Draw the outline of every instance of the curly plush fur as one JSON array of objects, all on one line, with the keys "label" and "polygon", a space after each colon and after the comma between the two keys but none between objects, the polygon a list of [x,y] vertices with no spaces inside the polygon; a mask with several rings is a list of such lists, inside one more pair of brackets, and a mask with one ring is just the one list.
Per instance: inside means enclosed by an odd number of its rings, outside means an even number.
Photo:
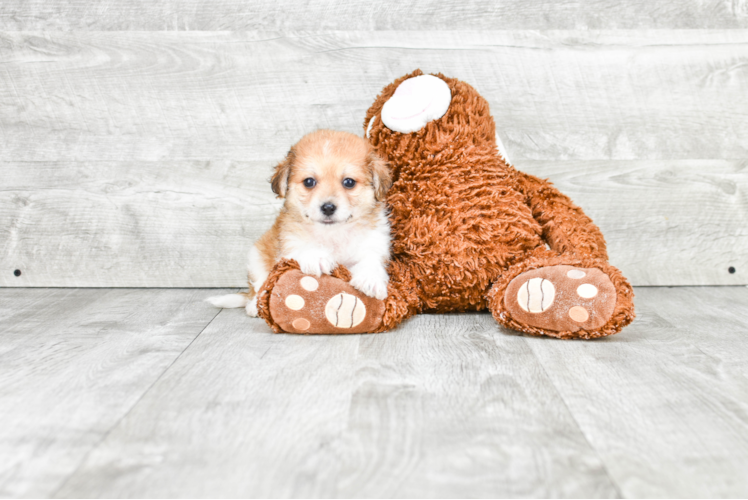
[{"label": "curly plush fur", "polygon": [[[498,322],[512,329],[562,338],[593,338],[617,333],[634,319],[633,291],[626,279],[609,263],[604,239],[599,229],[583,211],[549,182],[516,170],[499,155],[495,139],[495,125],[487,101],[465,82],[435,74],[449,85],[452,97],[447,113],[416,132],[404,134],[390,130],[378,118],[384,105],[403,81],[422,74],[420,70],[402,77],[385,87],[366,114],[364,127],[374,148],[390,164],[394,183],[388,194],[393,246],[389,270],[390,280],[382,324],[376,331],[390,330],[411,315],[422,312],[436,313],[490,310]],[[512,279],[526,271],[560,264],[599,269],[609,277],[616,291],[614,312],[604,325],[592,330],[558,331],[530,326],[513,318],[505,302],[504,293]],[[269,310],[260,314],[271,323]]]}]

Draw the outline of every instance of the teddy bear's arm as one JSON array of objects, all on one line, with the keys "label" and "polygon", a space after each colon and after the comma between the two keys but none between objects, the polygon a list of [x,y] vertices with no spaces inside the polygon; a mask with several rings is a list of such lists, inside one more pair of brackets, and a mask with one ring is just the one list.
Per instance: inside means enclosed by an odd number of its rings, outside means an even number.
[{"label": "teddy bear's arm", "polygon": [[570,253],[589,256],[603,260],[608,259],[605,241],[601,231],[583,211],[572,202],[570,198],[562,193],[554,186],[550,182],[522,172],[516,171],[517,188],[526,196],[526,202],[531,209],[533,216],[541,225],[544,239],[551,249],[561,254]]}]

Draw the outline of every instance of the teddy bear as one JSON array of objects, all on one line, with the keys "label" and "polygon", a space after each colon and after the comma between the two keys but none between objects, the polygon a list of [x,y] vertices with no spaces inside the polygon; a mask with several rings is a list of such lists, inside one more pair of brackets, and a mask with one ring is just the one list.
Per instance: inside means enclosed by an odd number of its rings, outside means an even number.
[{"label": "teddy bear", "polygon": [[418,69],[386,85],[367,111],[362,130],[372,146],[390,166],[393,183],[387,195],[391,226],[392,246],[387,299],[379,300],[364,295],[349,285],[350,275],[344,266],[313,280],[306,279],[295,260],[283,260],[274,267],[258,295],[258,313],[274,331],[305,334],[336,333],[375,333],[391,330],[415,314],[489,310],[499,325],[525,333],[568,339],[589,339],[615,334],[635,319],[632,287],[620,271],[609,263],[603,233],[582,210],[548,181],[521,172],[508,163],[497,147],[495,125],[486,100],[468,83],[439,74],[426,75]]}]

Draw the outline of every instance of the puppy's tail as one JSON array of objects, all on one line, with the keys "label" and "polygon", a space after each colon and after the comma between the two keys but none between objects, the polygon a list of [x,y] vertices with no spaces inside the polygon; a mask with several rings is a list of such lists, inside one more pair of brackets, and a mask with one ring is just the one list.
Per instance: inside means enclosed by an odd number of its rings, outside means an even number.
[{"label": "puppy's tail", "polygon": [[253,298],[254,294],[251,290],[250,292],[247,292],[210,297],[204,300],[219,308],[236,308],[245,307],[249,301]]}]

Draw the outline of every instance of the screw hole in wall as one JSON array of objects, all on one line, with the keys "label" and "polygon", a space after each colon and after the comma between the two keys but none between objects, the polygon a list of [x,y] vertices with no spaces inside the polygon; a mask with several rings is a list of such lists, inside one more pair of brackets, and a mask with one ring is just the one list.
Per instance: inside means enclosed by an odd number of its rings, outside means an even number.
[{"label": "screw hole in wall", "polygon": [[736,271],[735,267],[731,266],[728,268],[728,272],[731,274],[735,274],[736,272]]},{"label": "screw hole in wall", "polygon": [[17,269],[15,270],[14,270],[13,274],[17,277],[21,276],[22,273],[21,270]]}]

